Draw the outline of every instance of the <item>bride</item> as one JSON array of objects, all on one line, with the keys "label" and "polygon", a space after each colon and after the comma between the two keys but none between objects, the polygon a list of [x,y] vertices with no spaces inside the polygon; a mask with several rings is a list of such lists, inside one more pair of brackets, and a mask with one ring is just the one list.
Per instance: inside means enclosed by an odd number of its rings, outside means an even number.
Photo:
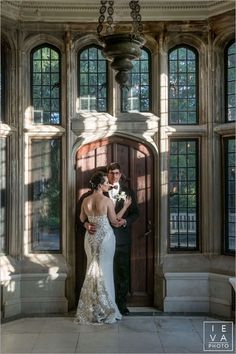
[{"label": "bride", "polygon": [[127,197],[124,202],[124,206],[116,216],[113,201],[102,194],[107,193],[110,187],[106,174],[100,171],[92,176],[90,182],[93,193],[84,199],[82,203],[80,217],[82,223],[88,221],[96,225],[96,231],[93,235],[86,232],[84,245],[87,258],[87,266],[85,278],[81,291],[76,314],[76,322],[85,324],[106,323],[111,323],[115,322],[122,317],[115,302],[115,297],[113,273],[113,260],[115,249],[115,237],[110,223],[115,227],[121,227],[125,221],[121,218],[131,203],[131,198]]}]

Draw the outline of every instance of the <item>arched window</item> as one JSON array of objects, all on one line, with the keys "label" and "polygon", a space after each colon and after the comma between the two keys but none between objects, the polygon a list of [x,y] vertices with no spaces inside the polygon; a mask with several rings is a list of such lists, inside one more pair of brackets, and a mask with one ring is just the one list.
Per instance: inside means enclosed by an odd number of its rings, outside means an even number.
[{"label": "arched window", "polygon": [[236,86],[235,88],[236,82],[235,75],[236,61],[236,55],[235,42],[234,40],[230,42],[229,43],[225,50],[225,75],[226,81],[225,85],[226,91],[225,97],[226,115],[226,122],[230,122],[235,121],[236,115]]},{"label": "arched window", "polygon": [[173,124],[176,125],[181,124],[185,125],[196,124],[198,123],[198,54],[195,49],[185,46],[177,46],[169,51],[168,62],[168,69],[169,81],[168,85],[169,109],[169,124]]},{"label": "arched window", "polygon": [[40,124],[61,124],[61,92],[60,53],[58,49],[48,44],[44,44],[33,49],[31,53],[31,91],[32,105],[34,109],[33,118],[33,123]]},{"label": "arched window", "polygon": [[81,110],[102,112],[106,112],[107,110],[107,62],[102,53],[101,49],[96,46],[90,46],[80,51],[78,55],[78,86],[79,108]]},{"label": "arched window", "polygon": [[0,120],[1,122],[5,122],[6,119],[5,115],[6,101],[5,103],[6,95],[6,71],[7,73],[6,64],[6,49],[4,43],[1,43],[1,84],[0,88],[1,92],[1,113]]},{"label": "arched window", "polygon": [[122,105],[121,109],[123,112],[134,111],[146,112],[150,111],[151,104],[150,81],[150,54],[148,50],[142,49],[141,57],[137,60],[133,61],[133,67],[129,76],[128,82],[126,86],[122,88],[122,98],[121,96]]}]

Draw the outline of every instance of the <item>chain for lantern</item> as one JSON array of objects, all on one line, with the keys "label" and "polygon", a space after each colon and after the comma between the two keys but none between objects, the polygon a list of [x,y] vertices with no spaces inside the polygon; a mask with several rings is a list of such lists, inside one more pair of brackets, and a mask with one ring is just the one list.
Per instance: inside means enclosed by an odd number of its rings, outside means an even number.
[{"label": "chain for lantern", "polygon": [[[114,1],[112,0],[101,0],[100,14],[98,22],[99,22],[97,29],[97,32],[100,37],[103,30],[103,25],[106,19],[106,30],[107,34],[112,34],[113,32],[113,27],[112,29],[113,22],[113,18],[112,16],[114,12],[113,5],[114,5]],[[108,2],[108,6],[107,8],[107,4]],[[107,13],[107,18],[106,16]]]},{"label": "chain for lantern", "polygon": [[131,14],[130,12],[131,17],[133,20],[133,28],[134,34],[138,34],[139,35],[142,33],[143,29],[143,27],[141,21],[140,8],[139,1],[137,0],[135,1],[130,1],[129,6],[131,10]]},{"label": "chain for lantern", "polygon": [[[102,38],[102,33],[104,28],[104,24],[106,24],[106,34],[110,35],[111,34],[113,33],[113,28],[114,0],[101,0],[100,15],[98,21],[97,32],[100,38]],[[133,25],[133,33],[135,36],[135,34],[139,35],[142,33],[143,27],[141,21],[140,8],[139,1],[137,0],[133,0],[129,2],[129,6],[131,10],[130,15],[133,20],[132,27]]]}]

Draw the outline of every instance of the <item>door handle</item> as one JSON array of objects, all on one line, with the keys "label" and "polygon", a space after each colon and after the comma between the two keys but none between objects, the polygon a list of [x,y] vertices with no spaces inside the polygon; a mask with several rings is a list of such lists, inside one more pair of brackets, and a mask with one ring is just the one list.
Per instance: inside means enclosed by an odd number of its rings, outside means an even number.
[{"label": "door handle", "polygon": [[148,236],[151,234],[153,227],[152,222],[151,224],[151,220],[148,220],[147,230],[144,235],[145,236],[147,237]]}]

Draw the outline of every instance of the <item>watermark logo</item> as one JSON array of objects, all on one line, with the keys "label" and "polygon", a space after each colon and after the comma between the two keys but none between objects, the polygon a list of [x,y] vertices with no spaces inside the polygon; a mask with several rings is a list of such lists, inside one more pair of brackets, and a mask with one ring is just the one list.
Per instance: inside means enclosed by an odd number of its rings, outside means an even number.
[{"label": "watermark logo", "polygon": [[212,352],[222,352],[233,351],[233,322],[225,321],[204,321],[203,324],[203,351]]}]

